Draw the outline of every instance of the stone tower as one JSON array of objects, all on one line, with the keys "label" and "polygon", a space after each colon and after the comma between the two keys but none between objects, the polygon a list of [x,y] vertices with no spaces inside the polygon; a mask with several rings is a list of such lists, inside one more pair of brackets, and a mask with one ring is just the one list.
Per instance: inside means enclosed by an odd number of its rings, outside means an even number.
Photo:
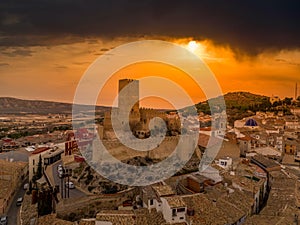
[{"label": "stone tower", "polygon": [[128,79],[121,79],[123,80],[119,80],[119,87],[118,102],[119,114],[119,118],[125,122],[128,121],[127,113],[130,111],[129,118],[129,124],[131,129],[140,121],[139,102],[139,82],[138,80]]}]

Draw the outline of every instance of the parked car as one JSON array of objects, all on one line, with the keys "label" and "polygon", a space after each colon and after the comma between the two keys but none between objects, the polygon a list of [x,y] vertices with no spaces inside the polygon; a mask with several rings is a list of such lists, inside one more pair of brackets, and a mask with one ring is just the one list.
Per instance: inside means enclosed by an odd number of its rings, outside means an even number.
[{"label": "parked car", "polygon": [[16,202],[16,206],[21,206],[22,202],[23,202],[23,198],[21,197],[19,197]]},{"label": "parked car", "polygon": [[73,183],[74,182],[66,182],[65,186],[66,185],[69,189],[74,189],[75,187]]},{"label": "parked car", "polygon": [[2,215],[0,219],[0,225],[7,225],[8,223],[8,217],[6,215]]},{"label": "parked car", "polygon": [[29,188],[29,184],[27,183],[25,183],[23,187],[24,190],[27,190]]},{"label": "parked car", "polygon": [[58,165],[57,169],[58,175],[61,179],[62,178],[64,173],[64,170],[62,165]]},{"label": "parked car", "polygon": [[63,172],[63,168],[62,167],[58,167],[57,171],[59,172]]},{"label": "parked car", "polygon": [[58,172],[58,176],[61,178],[62,178],[64,173],[63,170],[59,170]]}]

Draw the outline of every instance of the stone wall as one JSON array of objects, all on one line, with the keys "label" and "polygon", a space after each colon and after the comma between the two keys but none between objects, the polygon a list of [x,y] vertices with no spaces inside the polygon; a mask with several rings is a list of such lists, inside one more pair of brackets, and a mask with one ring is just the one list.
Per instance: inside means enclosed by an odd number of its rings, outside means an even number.
[{"label": "stone wall", "polygon": [[135,196],[139,194],[138,188],[132,188],[115,194],[111,194],[94,196],[88,196],[76,199],[76,201],[73,199],[65,199],[60,202],[57,206],[57,217],[65,220],[74,221],[79,220],[83,218],[95,218],[97,213],[102,210],[114,210],[118,206],[122,204],[126,200],[130,200],[135,199]]},{"label": "stone wall", "polygon": [[[169,137],[165,137],[165,138],[161,143],[157,145],[157,147],[149,151],[139,151],[131,149],[130,148],[125,146],[118,140],[102,140],[102,142],[111,155],[120,160],[126,160],[132,158],[136,156],[145,157],[147,156],[153,159],[163,159],[169,156],[175,149],[177,145],[179,140],[179,136],[171,136]],[[105,155],[101,155],[100,148],[99,146],[99,152],[97,147],[96,149],[95,147],[93,154],[93,159],[92,160],[96,162],[100,160],[101,160],[102,157],[105,157]],[[149,145],[155,144],[157,140],[153,139],[153,142]],[[133,146],[135,143],[134,139],[131,143]],[[138,147],[138,141],[141,141],[139,140],[135,142]]]}]

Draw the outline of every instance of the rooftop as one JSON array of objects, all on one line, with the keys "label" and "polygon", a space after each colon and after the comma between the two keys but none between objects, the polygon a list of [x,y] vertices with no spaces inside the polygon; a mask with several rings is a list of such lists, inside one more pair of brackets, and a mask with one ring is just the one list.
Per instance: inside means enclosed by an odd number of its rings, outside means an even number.
[{"label": "rooftop", "polygon": [[269,155],[270,156],[275,156],[280,157],[282,153],[280,151],[273,147],[267,146],[269,147],[265,147],[255,148],[254,151],[259,154],[267,156]]},{"label": "rooftop", "polygon": [[96,221],[108,221],[112,222],[112,224],[128,225],[135,224],[135,217],[136,219],[134,212],[131,210],[103,210],[96,215]]},{"label": "rooftop", "polygon": [[50,149],[50,147],[38,147],[40,148],[36,148],[32,153],[33,154],[37,154],[41,153]]},{"label": "rooftop", "polygon": [[164,200],[165,198],[171,208],[187,207],[186,206],[186,205],[182,198],[183,197],[177,196],[174,196],[170,197],[164,197]]},{"label": "rooftop", "polygon": [[275,161],[269,159],[261,155],[256,155],[252,157],[251,160],[254,164],[258,164],[257,165],[262,167],[264,169],[269,171],[272,170],[280,170],[281,168],[279,164],[275,163]]},{"label": "rooftop", "polygon": [[151,186],[146,186],[142,188],[143,192],[143,194],[144,194],[146,195],[148,199],[158,199],[158,198],[155,192]]},{"label": "rooftop", "polygon": [[167,185],[153,185],[152,187],[159,196],[164,197],[162,196],[167,196],[174,195],[175,193],[171,187]]},{"label": "rooftop", "polygon": [[243,137],[238,138],[239,140],[246,141],[254,140],[255,139],[250,136],[245,136]]},{"label": "rooftop", "polygon": [[193,224],[206,224],[223,225],[227,223],[227,218],[225,214],[215,205],[214,205],[212,201],[208,199],[207,198],[204,194],[193,194],[195,195],[183,196],[183,201],[184,201],[189,209],[193,209],[195,212],[194,216],[188,216],[188,220],[193,220]]},{"label": "rooftop", "polygon": [[284,172],[280,171],[271,172],[273,179],[272,186],[266,206],[261,210],[260,214],[247,218],[245,224],[249,225],[260,224],[282,224],[280,225],[289,224],[295,224],[295,215],[299,215],[299,209],[295,205],[295,188],[296,182],[293,178],[289,178]]},{"label": "rooftop", "polygon": [[44,157],[46,158],[49,157],[54,156],[60,154],[61,154],[65,151],[62,149],[55,149],[57,150],[50,151],[46,153]]},{"label": "rooftop", "polygon": [[211,147],[215,145],[219,144],[223,141],[221,139],[217,138],[215,138],[215,137],[200,133],[199,135],[198,144],[199,146],[207,148],[207,147]]}]

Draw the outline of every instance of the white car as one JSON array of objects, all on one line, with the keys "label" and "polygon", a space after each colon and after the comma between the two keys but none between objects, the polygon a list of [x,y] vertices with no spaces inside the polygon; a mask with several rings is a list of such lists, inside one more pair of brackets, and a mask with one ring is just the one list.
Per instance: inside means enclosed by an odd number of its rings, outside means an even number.
[{"label": "white car", "polygon": [[62,178],[64,174],[62,170],[61,170],[57,172],[59,173],[58,174],[59,178]]},{"label": "white car", "polygon": [[58,165],[57,170],[58,171],[63,171],[63,169],[62,165]]},{"label": "white car", "polygon": [[23,187],[24,190],[27,190],[29,188],[29,184],[27,183],[25,183]]},{"label": "white car", "polygon": [[4,216],[1,216],[0,221],[0,225],[7,225],[8,223],[8,217],[6,215],[2,215]]},{"label": "white car", "polygon": [[20,197],[17,199],[16,206],[21,206],[22,202],[23,202],[23,198],[21,197]]},{"label": "white car", "polygon": [[57,169],[58,175],[61,179],[63,176],[63,172],[64,174],[62,165],[58,165]]},{"label": "white car", "polygon": [[75,187],[73,183],[74,182],[67,182],[65,183],[66,187],[68,187],[70,189],[74,189]]}]

